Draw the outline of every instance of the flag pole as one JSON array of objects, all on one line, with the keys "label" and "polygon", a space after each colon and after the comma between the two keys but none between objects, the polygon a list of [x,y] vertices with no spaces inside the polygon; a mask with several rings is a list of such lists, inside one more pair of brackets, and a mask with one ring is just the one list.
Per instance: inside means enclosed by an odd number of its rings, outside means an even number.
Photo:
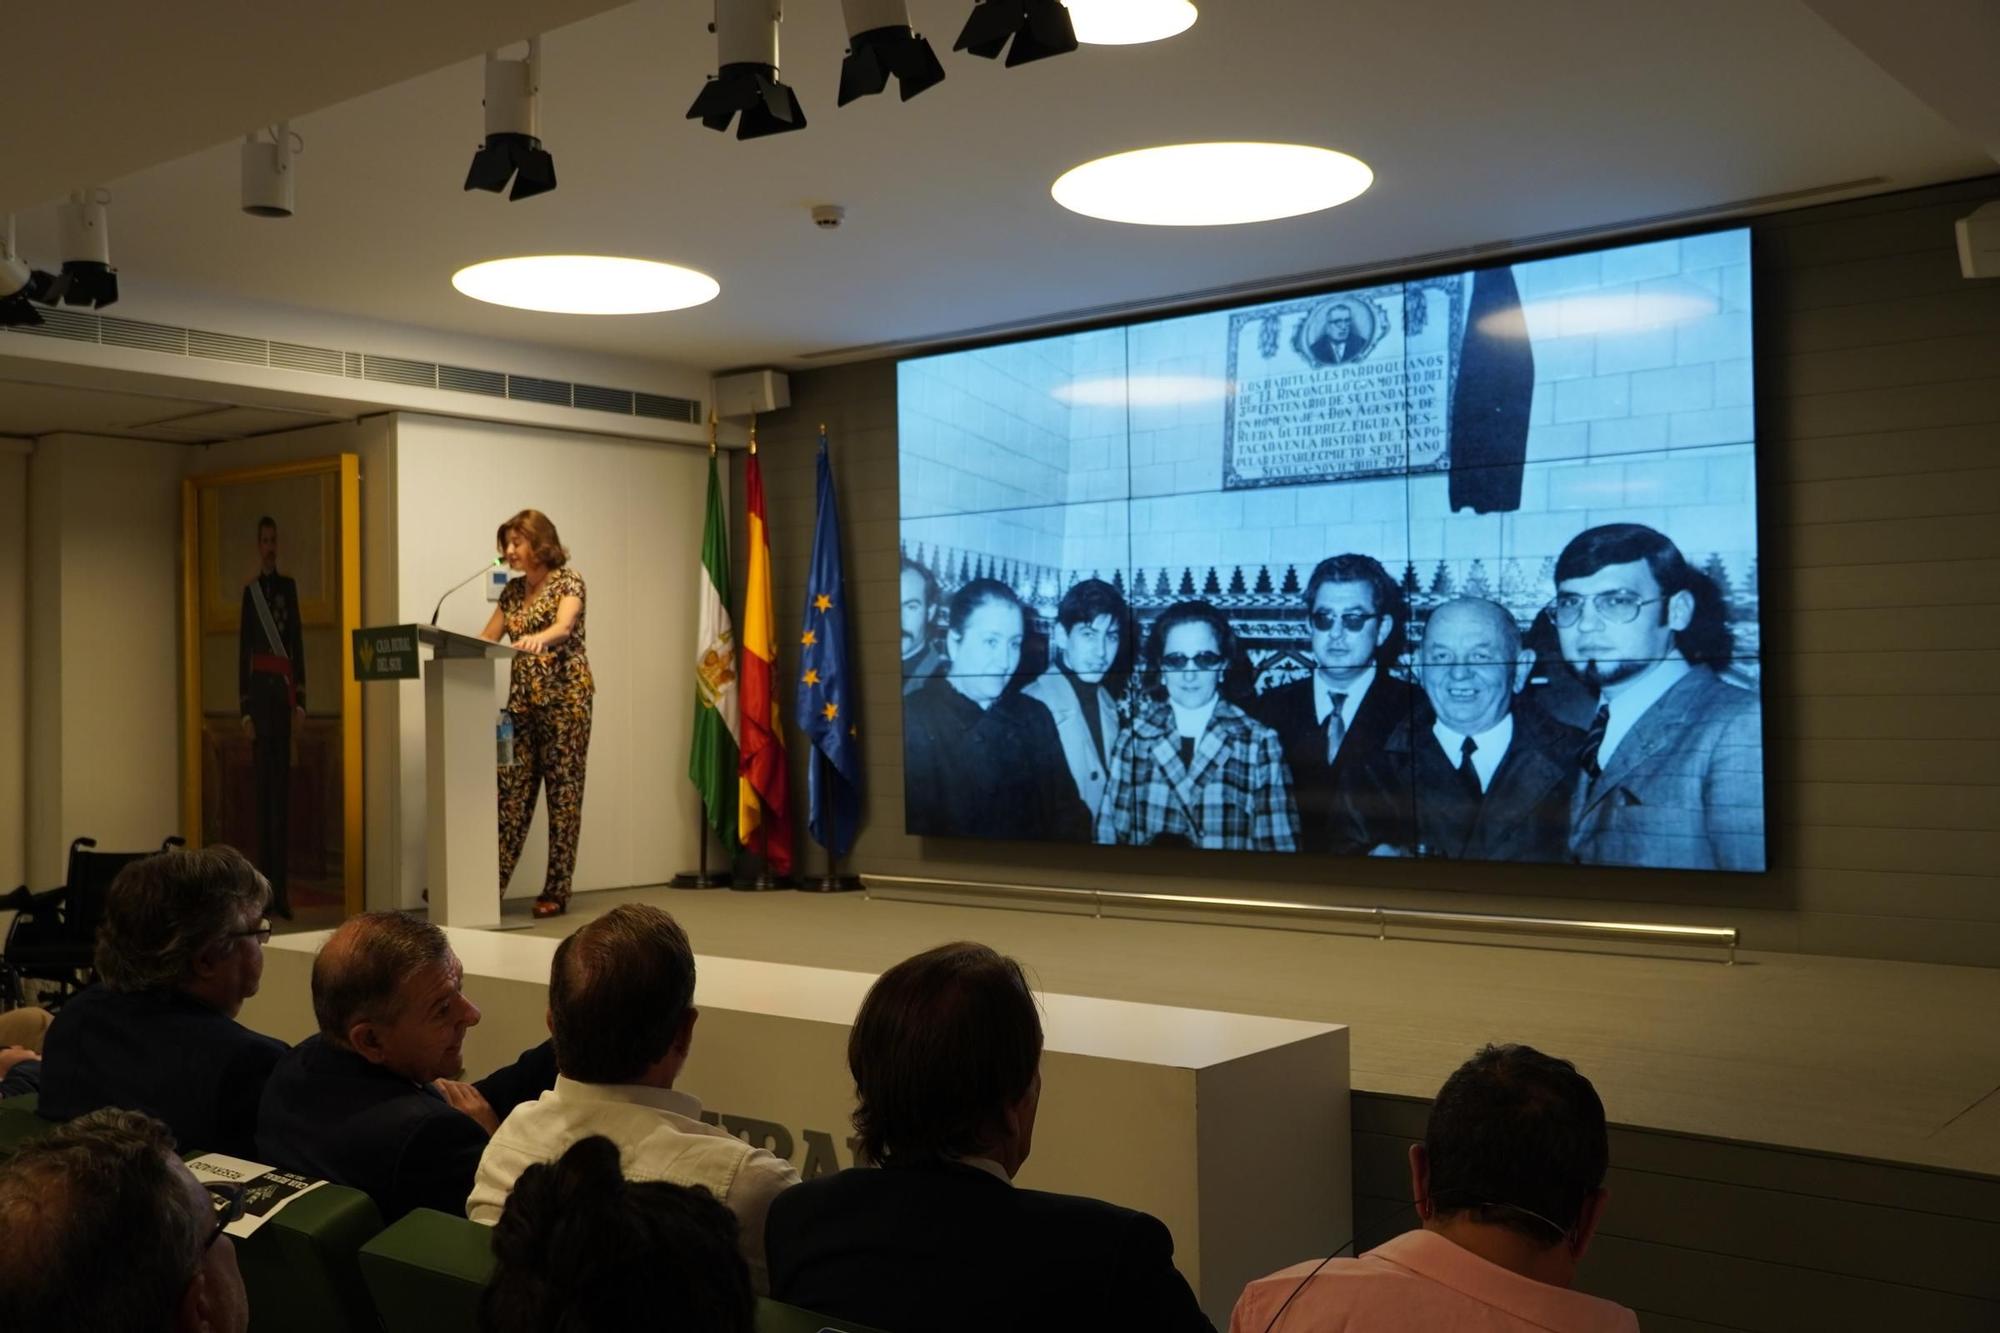
[{"label": "flag pole", "polygon": [[[825,846],[826,868],[824,875],[802,879],[798,887],[804,891],[824,893],[860,891],[864,886],[860,876],[851,873],[841,874],[838,868],[838,860],[831,846]],[[813,748],[813,760],[824,791],[830,788],[827,770],[828,761],[823,751],[816,744]]]},{"label": "flag pole", "polygon": [[[757,871],[753,876],[738,878],[730,887],[738,891],[760,892],[787,889],[797,887],[791,879],[774,876],[771,872],[769,858],[770,821],[767,808],[759,795],[758,845],[757,852],[759,863]],[[756,413],[749,415],[747,452],[754,458],[759,452]]]},{"label": "flag pole", "polygon": [[[731,886],[732,876],[728,869],[711,872],[709,865],[709,845],[711,830],[707,821],[707,806],[698,789],[696,795],[698,843],[698,863],[695,872],[677,872],[668,882],[668,888],[687,890],[725,888]],[[708,426],[707,452],[712,467],[718,452],[717,436],[718,420],[716,410],[712,403]]]}]

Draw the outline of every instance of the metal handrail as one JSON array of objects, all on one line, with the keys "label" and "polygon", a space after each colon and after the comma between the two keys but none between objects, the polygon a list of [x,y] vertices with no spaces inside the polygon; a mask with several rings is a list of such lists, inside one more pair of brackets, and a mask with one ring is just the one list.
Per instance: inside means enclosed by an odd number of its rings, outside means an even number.
[{"label": "metal handrail", "polygon": [[1737,928],[1634,922],[1599,921],[1429,909],[1308,903],[1209,895],[1195,895],[874,874],[863,875],[864,889],[878,884],[983,891],[1024,896],[1091,900],[1094,917],[1102,918],[1104,903],[1138,903],[1369,921],[1375,925],[1378,939],[1387,939],[1391,922],[1486,930],[1602,937],[1727,948],[1726,964],[1734,965],[1740,940]]}]

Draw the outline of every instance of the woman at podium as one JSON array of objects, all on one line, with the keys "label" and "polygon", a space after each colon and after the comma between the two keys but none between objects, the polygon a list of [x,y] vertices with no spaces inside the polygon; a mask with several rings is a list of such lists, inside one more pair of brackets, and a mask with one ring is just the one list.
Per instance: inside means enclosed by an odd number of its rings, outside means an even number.
[{"label": "woman at podium", "polygon": [[548,865],[544,886],[532,909],[537,919],[563,914],[569,899],[579,831],[594,686],[585,650],[585,583],[567,564],[568,555],[551,520],[537,509],[524,509],[499,526],[495,540],[508,568],[519,574],[508,583],[481,637],[493,642],[505,637],[522,652],[514,658],[507,709],[512,718],[515,738],[513,765],[498,769],[499,885],[503,895],[520,855],[533,813],[538,788],[546,788],[549,817]]}]

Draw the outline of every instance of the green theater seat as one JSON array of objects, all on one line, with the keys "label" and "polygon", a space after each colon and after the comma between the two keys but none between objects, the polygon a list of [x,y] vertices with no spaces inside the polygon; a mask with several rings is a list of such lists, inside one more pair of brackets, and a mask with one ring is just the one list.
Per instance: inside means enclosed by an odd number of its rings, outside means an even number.
[{"label": "green theater seat", "polygon": [[250,1333],[376,1333],[379,1328],[357,1258],[363,1245],[382,1228],[380,1213],[368,1195],[350,1188],[327,1184],[291,1203],[251,1236],[234,1242],[251,1310]]},{"label": "green theater seat", "polygon": [[[386,1333],[476,1333],[479,1299],[494,1270],[490,1228],[429,1209],[416,1209],[361,1248],[360,1266]],[[865,1326],[833,1319],[767,1299],[757,1301],[756,1333],[877,1333]]]},{"label": "green theater seat", "polygon": [[46,1121],[36,1114],[38,1095],[32,1093],[12,1098],[0,1099],[0,1159],[9,1156],[24,1143],[53,1131],[57,1126],[55,1122]]}]

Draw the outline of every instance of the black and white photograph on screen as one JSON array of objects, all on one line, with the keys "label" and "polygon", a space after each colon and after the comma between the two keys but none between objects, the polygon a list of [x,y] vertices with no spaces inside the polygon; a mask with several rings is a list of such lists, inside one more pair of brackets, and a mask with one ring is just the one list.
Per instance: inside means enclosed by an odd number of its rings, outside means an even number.
[{"label": "black and white photograph on screen", "polygon": [[899,368],[906,828],[916,834],[1232,850],[1758,871],[1765,859],[1749,236],[1738,229],[904,361]]}]

